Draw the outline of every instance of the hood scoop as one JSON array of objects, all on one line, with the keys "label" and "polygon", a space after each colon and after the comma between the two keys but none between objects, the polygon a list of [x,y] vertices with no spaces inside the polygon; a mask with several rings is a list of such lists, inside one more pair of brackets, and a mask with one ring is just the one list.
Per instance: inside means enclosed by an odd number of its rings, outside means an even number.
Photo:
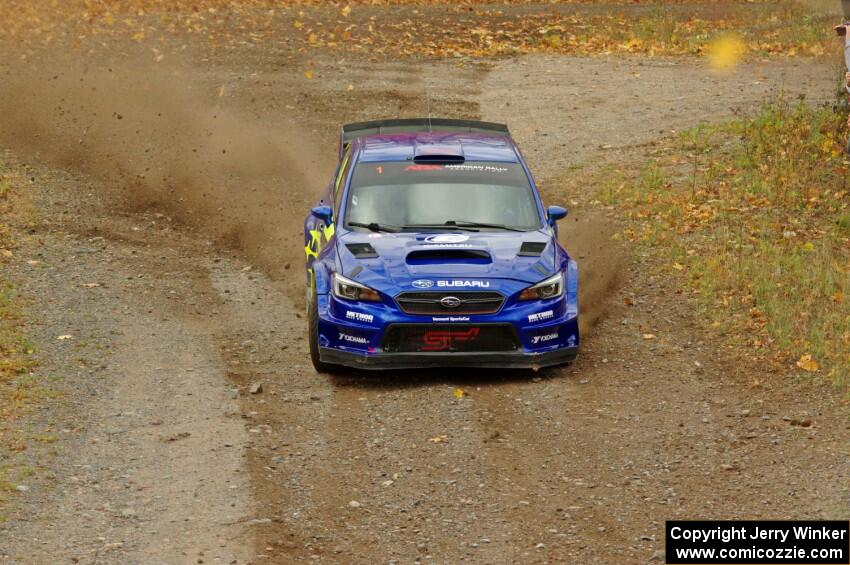
[{"label": "hood scoop", "polygon": [[406,263],[410,265],[422,265],[452,263],[477,264],[480,265],[492,263],[492,258],[489,252],[482,250],[460,249],[431,249],[429,250],[418,250],[410,252],[406,257]]},{"label": "hood scoop", "polygon": [[350,243],[346,244],[346,248],[358,259],[375,258],[379,256],[377,252],[370,243]]},{"label": "hood scoop", "polygon": [[547,244],[548,243],[542,242],[523,242],[521,247],[518,253],[518,256],[529,257],[540,257],[545,249]]}]

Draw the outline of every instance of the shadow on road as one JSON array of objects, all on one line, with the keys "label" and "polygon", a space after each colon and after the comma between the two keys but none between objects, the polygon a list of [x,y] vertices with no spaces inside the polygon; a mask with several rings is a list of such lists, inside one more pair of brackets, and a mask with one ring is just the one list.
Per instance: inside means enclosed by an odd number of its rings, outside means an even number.
[{"label": "shadow on road", "polygon": [[333,385],[341,387],[354,387],[375,390],[399,390],[443,385],[461,387],[484,387],[499,386],[507,383],[540,382],[558,378],[569,378],[564,368],[572,365],[546,368],[537,371],[525,369],[450,369],[439,370],[429,369],[399,371],[383,371],[377,372],[354,370],[336,373],[329,377]]}]

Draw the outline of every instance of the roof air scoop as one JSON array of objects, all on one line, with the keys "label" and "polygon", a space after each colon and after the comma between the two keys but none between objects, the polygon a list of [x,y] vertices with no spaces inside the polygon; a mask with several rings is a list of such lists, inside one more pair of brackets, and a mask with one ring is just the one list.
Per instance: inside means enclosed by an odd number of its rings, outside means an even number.
[{"label": "roof air scoop", "polygon": [[427,163],[444,164],[463,163],[465,160],[463,156],[445,155],[429,155],[427,156],[414,156],[414,162],[416,163],[429,164]]},{"label": "roof air scoop", "polygon": [[465,159],[462,146],[459,141],[451,140],[444,141],[437,139],[432,141],[417,141],[414,150],[414,162],[419,163],[463,163]]}]

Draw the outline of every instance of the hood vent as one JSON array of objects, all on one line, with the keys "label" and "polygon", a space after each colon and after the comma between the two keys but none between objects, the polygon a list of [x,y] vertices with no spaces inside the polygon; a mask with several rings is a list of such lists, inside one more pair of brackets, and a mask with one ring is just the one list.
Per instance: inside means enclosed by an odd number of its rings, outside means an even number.
[{"label": "hood vent", "polygon": [[375,258],[379,256],[373,246],[369,243],[350,243],[346,245],[347,249],[358,259]]},{"label": "hood vent", "polygon": [[523,242],[523,243],[519,251],[518,256],[531,257],[540,257],[545,248],[547,244],[544,242]]},{"label": "hood vent", "polygon": [[416,265],[447,263],[486,264],[492,263],[492,259],[489,253],[484,250],[456,249],[436,249],[432,250],[421,250],[413,251],[407,255],[406,260],[407,264]]}]

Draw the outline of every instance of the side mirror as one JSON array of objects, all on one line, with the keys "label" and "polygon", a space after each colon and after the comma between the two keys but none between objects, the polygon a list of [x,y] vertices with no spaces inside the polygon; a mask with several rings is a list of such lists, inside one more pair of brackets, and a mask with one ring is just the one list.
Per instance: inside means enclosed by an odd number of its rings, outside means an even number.
[{"label": "side mirror", "polygon": [[547,210],[548,221],[550,226],[554,226],[557,221],[562,219],[566,217],[568,213],[567,209],[560,206],[549,206]]},{"label": "side mirror", "polygon": [[320,205],[312,208],[311,213],[313,216],[323,221],[327,225],[331,225],[333,218],[333,211],[331,207],[324,205]]}]

